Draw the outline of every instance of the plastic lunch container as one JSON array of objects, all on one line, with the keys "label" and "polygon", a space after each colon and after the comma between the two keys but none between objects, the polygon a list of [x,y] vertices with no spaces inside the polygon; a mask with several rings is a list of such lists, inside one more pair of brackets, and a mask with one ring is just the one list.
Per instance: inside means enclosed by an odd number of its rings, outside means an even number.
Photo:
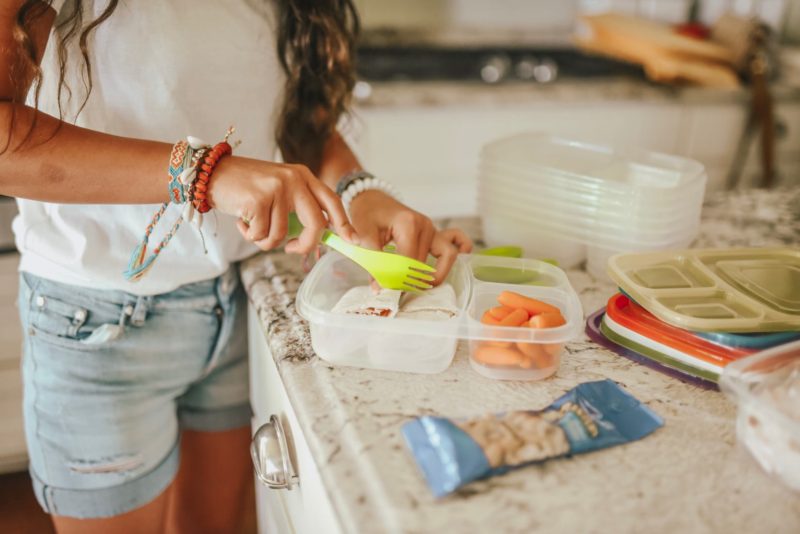
[{"label": "plastic lunch container", "polygon": [[601,330],[601,324],[605,314],[605,306],[592,314],[587,318],[585,332],[592,341],[605,348],[619,355],[664,374],[690,384],[706,389],[718,389],[718,385],[714,382],[697,377],[684,371],[667,365],[629,349],[612,341],[603,334]]},{"label": "plastic lunch container", "polygon": [[724,367],[721,363],[714,363],[691,356],[679,350],[644,336],[619,324],[606,313],[601,322],[601,331],[605,337],[617,344],[662,364],[700,378],[717,383]]},{"label": "plastic lunch container", "polygon": [[742,359],[726,367],[720,382],[721,389],[738,404],[737,435],[765,471],[775,476],[795,491],[800,491],[800,395],[800,341],[796,341]]},{"label": "plastic lunch container", "polygon": [[489,183],[504,182],[529,192],[540,191],[572,198],[577,202],[584,202],[594,204],[606,204],[610,206],[624,204],[630,208],[641,207],[647,209],[653,209],[668,215],[673,202],[682,198],[697,197],[699,193],[705,189],[707,175],[703,174],[695,181],[684,185],[679,189],[644,187],[630,189],[618,188],[608,188],[601,184],[583,185],[568,177],[529,168],[525,170],[513,169],[501,163],[481,159],[479,167],[481,179]]},{"label": "plastic lunch container", "polygon": [[665,322],[683,329],[712,332],[779,332],[800,330],[800,249],[784,248],[734,248],[678,251],[617,255],[608,260],[608,273],[621,289],[643,307]]},{"label": "plastic lunch container", "polygon": [[545,216],[538,220],[519,212],[514,212],[492,201],[484,199],[479,202],[479,212],[484,219],[491,219],[494,223],[506,226],[519,225],[529,228],[534,228],[559,235],[563,238],[580,242],[590,246],[599,246],[605,248],[624,250],[637,249],[654,249],[672,247],[678,242],[684,242],[689,243],[695,237],[697,230],[677,232],[673,235],[665,234],[658,236],[651,236],[645,231],[637,229],[632,223],[628,228],[587,227],[578,223],[571,225],[567,222],[557,222],[549,219]]},{"label": "plastic lunch container", "polygon": [[570,214],[583,214],[611,222],[630,221],[631,217],[636,217],[637,223],[657,228],[663,228],[682,224],[689,220],[699,217],[703,205],[700,200],[689,201],[688,196],[671,202],[664,201],[671,208],[665,211],[655,207],[651,209],[641,204],[580,201],[566,195],[539,190],[526,191],[509,182],[498,180],[481,180],[478,185],[480,195],[493,197],[497,199],[519,204],[521,201],[527,208],[530,203],[540,208],[562,210]]},{"label": "plastic lunch container", "polygon": [[[538,208],[553,209],[566,214],[579,214],[613,222],[626,222],[634,218],[641,224],[649,227],[662,228],[680,225],[690,220],[699,219],[702,208],[702,196],[685,196],[674,200],[660,199],[660,208],[654,203],[648,204],[629,202],[624,197],[613,201],[605,201],[595,202],[583,200],[560,193],[535,188],[525,189],[505,180],[495,179],[485,179],[478,182],[479,195],[518,204],[523,203],[527,209],[530,202]],[[665,205],[669,209],[663,209]]]},{"label": "plastic lunch container", "polygon": [[699,227],[700,217],[699,212],[692,217],[686,216],[675,222],[668,224],[662,223],[652,224],[641,222],[636,218],[622,214],[612,217],[596,211],[580,212],[580,210],[565,208],[559,209],[559,205],[525,199],[502,197],[487,194],[480,188],[479,205],[483,208],[495,210],[499,214],[507,214],[526,219],[534,224],[543,223],[566,225],[577,227],[584,231],[604,235],[611,233],[621,235],[630,235],[635,238],[661,240],[694,231]]},{"label": "plastic lunch container", "polygon": [[624,295],[616,293],[608,302],[606,312],[608,316],[620,325],[652,340],[681,351],[688,355],[724,366],[736,359],[752,354],[753,351],[725,348],[710,342],[689,331],[677,328],[661,321]]},{"label": "plastic lunch container", "polygon": [[[521,380],[536,380],[552,375],[558,368],[564,344],[578,335],[583,325],[582,308],[577,295],[561,269],[542,261],[493,256],[461,255],[455,263],[447,280],[455,291],[460,312],[455,318],[442,321],[335,314],[330,311],[345,292],[354,286],[369,284],[369,276],[362,268],[338,253],[329,252],[316,264],[299,289],[296,304],[299,314],[309,322],[312,346],[319,357],[331,364],[416,373],[436,373],[446,370],[454,357],[459,339],[469,340],[471,362],[476,371],[491,378]],[[481,324],[480,318],[486,309],[497,306],[497,296],[506,289],[558,306],[567,323],[560,327],[536,330],[524,327],[494,327]],[[475,352],[486,342],[512,344],[516,343],[538,355],[529,366],[486,366],[474,360]]]},{"label": "plastic lunch container", "polygon": [[680,188],[699,180],[705,180],[705,173],[703,165],[693,160],[647,151],[631,149],[623,150],[536,133],[525,133],[496,141],[485,146],[482,152],[482,160],[503,162],[508,166],[525,171],[531,169],[543,171],[554,177],[563,177],[586,186],[599,186],[624,192],[636,187]]},{"label": "plastic lunch container", "polygon": [[763,350],[794,341],[800,340],[800,332],[786,332],[764,333],[738,334],[723,332],[696,332],[696,335],[721,346],[736,349],[740,349]]}]

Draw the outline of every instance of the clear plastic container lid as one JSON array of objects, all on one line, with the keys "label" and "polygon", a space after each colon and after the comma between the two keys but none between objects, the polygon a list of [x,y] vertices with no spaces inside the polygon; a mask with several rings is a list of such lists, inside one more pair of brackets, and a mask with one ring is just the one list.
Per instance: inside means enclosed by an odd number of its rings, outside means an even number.
[{"label": "clear plastic container lid", "polygon": [[482,152],[482,159],[500,162],[523,171],[531,168],[585,184],[626,191],[639,188],[676,189],[706,178],[703,165],[693,160],[647,151],[631,149],[624,150],[550,136],[539,133],[525,133],[493,142],[485,146]]},{"label": "clear plastic container lid", "polygon": [[702,201],[685,198],[669,203],[670,208],[660,211],[656,208],[639,207],[601,202],[580,202],[566,195],[541,191],[526,191],[509,182],[493,181],[494,182],[478,182],[478,201],[491,198],[519,205],[562,211],[572,214],[579,214],[594,218],[617,222],[629,222],[633,219],[638,223],[669,228],[676,225],[685,224],[687,220],[698,219],[702,210]]},{"label": "clear plastic container lid", "polygon": [[668,222],[683,219],[687,214],[701,211],[704,189],[695,187],[694,190],[688,189],[680,195],[656,195],[652,198],[638,198],[626,195],[613,194],[591,194],[583,192],[572,192],[562,187],[539,183],[525,183],[508,176],[480,171],[478,184],[482,194],[493,194],[505,197],[510,196],[514,198],[565,205],[572,209],[605,211],[610,214],[629,217],[639,217],[645,220]]},{"label": "clear plastic container lid", "polygon": [[[298,291],[296,305],[299,314],[310,323],[312,343],[316,353],[322,358],[334,364],[399,371],[426,373],[440,372],[448,367],[455,353],[457,339],[546,344],[565,343],[579,334],[584,324],[580,301],[562,270],[548,263],[536,260],[462,254],[455,263],[447,281],[455,291],[459,313],[450,320],[430,320],[376,317],[333,313],[332,309],[346,291],[354,287],[369,284],[369,276],[362,268],[336,252],[328,252],[315,266],[306,278]],[[557,328],[538,329],[517,327],[486,326],[479,321],[485,309],[480,309],[488,295],[498,295],[505,290],[515,291],[558,307],[567,323]]]},{"label": "clear plastic container lid", "polygon": [[574,224],[552,221],[543,216],[537,220],[533,212],[529,215],[511,211],[501,205],[484,199],[479,202],[479,213],[484,219],[484,225],[491,220],[492,224],[499,224],[511,226],[518,226],[534,228],[541,232],[547,232],[574,241],[588,245],[594,245],[604,248],[623,250],[648,250],[685,247],[691,243],[699,229],[694,227],[684,231],[678,231],[673,235],[654,237],[632,225],[610,229],[606,228],[593,229]]},{"label": "clear plastic container lid", "polygon": [[483,188],[479,187],[480,196],[478,202],[481,207],[490,207],[503,212],[530,219],[532,223],[545,219],[548,223],[569,225],[571,227],[580,227],[596,233],[609,232],[625,235],[640,236],[644,239],[665,240],[678,235],[695,232],[700,223],[700,210],[695,211],[694,215],[678,213],[675,220],[668,222],[651,222],[623,213],[613,214],[594,209],[579,209],[578,207],[549,202],[545,199],[530,199],[523,197],[503,196],[486,192]]},{"label": "clear plastic container lid", "polygon": [[800,340],[757,353],[727,366],[720,380],[721,389],[739,406],[737,422],[737,435],[765,471],[775,476],[795,491],[800,491]]},{"label": "clear plastic container lid", "polygon": [[775,332],[800,330],[800,249],[784,248],[734,248],[627,254],[612,257],[608,264],[608,273],[618,286],[639,304],[662,320],[676,326],[690,330],[716,332]]},{"label": "clear plastic container lid", "polygon": [[594,202],[619,202],[623,200],[634,205],[641,205],[663,210],[669,209],[669,202],[688,197],[702,198],[706,183],[705,177],[676,189],[641,189],[609,188],[596,184],[586,184],[549,172],[544,172],[531,167],[526,170],[515,169],[501,163],[481,159],[479,167],[481,181],[489,183],[504,181],[526,191],[547,190],[573,198]]}]

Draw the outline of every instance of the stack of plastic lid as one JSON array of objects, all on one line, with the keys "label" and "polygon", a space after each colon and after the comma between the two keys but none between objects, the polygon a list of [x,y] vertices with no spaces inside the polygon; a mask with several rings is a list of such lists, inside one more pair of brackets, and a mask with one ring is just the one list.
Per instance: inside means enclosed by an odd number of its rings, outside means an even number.
[{"label": "stack of plastic lid", "polygon": [[593,339],[637,361],[715,384],[728,365],[759,350],[780,346],[800,338],[800,249],[712,249],[706,250],[619,255],[609,261],[609,274],[623,292],[610,298],[603,314],[596,314],[588,321],[587,331]]},{"label": "stack of plastic lid", "polygon": [[588,144],[540,134],[523,134],[493,142],[484,147],[480,161],[478,205],[483,222],[484,238],[491,245],[510,243],[521,244],[529,255],[555,258],[564,268],[574,267],[587,259],[587,269],[595,275],[605,277],[606,260],[614,253],[687,247],[697,234],[706,182],[705,168],[696,161],[640,150],[624,150]]}]

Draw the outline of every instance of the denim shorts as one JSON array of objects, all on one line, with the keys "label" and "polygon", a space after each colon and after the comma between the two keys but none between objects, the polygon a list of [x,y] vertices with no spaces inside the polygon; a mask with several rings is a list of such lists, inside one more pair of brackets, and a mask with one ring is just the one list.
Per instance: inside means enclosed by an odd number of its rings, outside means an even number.
[{"label": "denim shorts", "polygon": [[177,473],[180,430],[219,431],[248,426],[252,415],[249,403],[245,296],[235,267],[216,279],[189,284],[166,294],[142,297],[119,291],[96,290],[57,283],[22,272],[18,305],[24,332],[23,372],[25,429],[34,489],[39,503],[48,513],[79,518],[109,517],[130,511],[152,501],[168,487]]}]

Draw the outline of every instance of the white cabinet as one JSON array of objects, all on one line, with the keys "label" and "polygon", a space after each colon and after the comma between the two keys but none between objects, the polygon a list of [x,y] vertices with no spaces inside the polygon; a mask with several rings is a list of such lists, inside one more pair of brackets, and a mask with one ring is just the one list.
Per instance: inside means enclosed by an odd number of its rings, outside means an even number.
[{"label": "white cabinet", "polygon": [[18,276],[17,269],[20,258],[17,254],[0,254],[0,422],[0,473],[23,470],[27,464],[27,456],[24,436],[22,414],[22,390],[20,368],[20,362],[22,350],[22,336],[16,304],[18,287]]},{"label": "white cabinet", "polygon": [[[409,84],[401,104],[383,106],[364,104],[355,114],[359,120],[355,143],[367,167],[398,186],[411,206],[433,217],[476,213],[476,184],[479,153],[485,142],[523,131],[539,131],[615,146],[632,146],[696,159],[706,166],[709,176],[707,192],[723,189],[744,129],[749,105],[746,100],[722,95],[716,101],[711,94],[696,97],[603,99],[602,86],[598,86],[599,95],[595,98],[584,88],[586,97],[559,100],[555,86],[553,100],[532,93],[529,102],[518,96],[510,103],[502,103],[502,96],[490,96],[503,88],[488,88],[471,106],[458,101],[452,104],[426,105],[424,96],[415,99],[409,96],[414,90],[424,95],[424,85],[416,89]],[[776,147],[776,165],[781,183],[799,183],[797,169],[800,165],[800,101],[777,101],[776,122],[780,124]],[[759,172],[758,141],[755,137],[739,183],[743,186],[751,185]],[[461,93],[454,87],[454,96]]]},{"label": "white cabinet", "polygon": [[256,493],[259,528],[260,533],[338,534],[342,532],[306,441],[302,434],[277,368],[266,342],[257,314],[251,306],[248,310],[248,326],[251,384],[251,399],[254,415],[252,427],[254,433],[274,415],[279,418],[286,433],[287,444],[294,470],[300,483],[292,489],[269,489],[256,479]]},{"label": "white cabinet", "polygon": [[366,165],[378,175],[398,185],[409,205],[433,217],[476,214],[476,188],[478,157],[482,146],[492,140],[524,131],[540,131],[604,144],[631,145],[669,153],[677,152],[686,117],[681,106],[669,103],[616,102],[612,103],[553,103],[533,100],[531,104],[522,103],[500,106],[461,106],[366,108],[358,111],[361,127],[357,142]]}]

